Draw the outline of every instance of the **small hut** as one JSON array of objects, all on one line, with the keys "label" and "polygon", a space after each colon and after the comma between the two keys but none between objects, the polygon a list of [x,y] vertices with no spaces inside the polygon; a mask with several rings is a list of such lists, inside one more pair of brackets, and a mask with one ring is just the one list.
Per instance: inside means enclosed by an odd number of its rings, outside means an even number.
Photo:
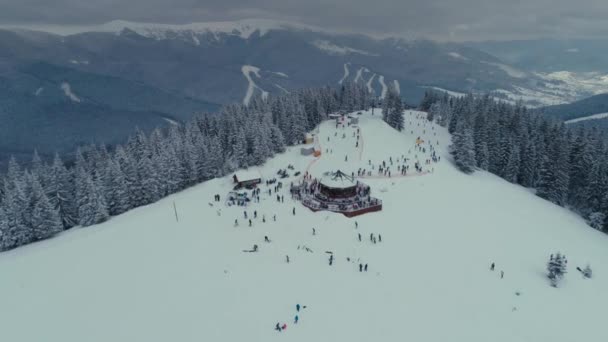
[{"label": "small hut", "polygon": [[301,148],[301,155],[305,156],[309,156],[314,154],[315,150],[313,146],[306,146]]},{"label": "small hut", "polygon": [[314,141],[314,136],[312,134],[308,133],[305,135],[304,144],[312,144]]},{"label": "small hut", "polygon": [[246,170],[236,172],[233,176],[233,180],[235,184],[236,182],[236,187],[240,188],[245,187],[253,187],[260,183],[261,183],[261,176],[258,172]]}]

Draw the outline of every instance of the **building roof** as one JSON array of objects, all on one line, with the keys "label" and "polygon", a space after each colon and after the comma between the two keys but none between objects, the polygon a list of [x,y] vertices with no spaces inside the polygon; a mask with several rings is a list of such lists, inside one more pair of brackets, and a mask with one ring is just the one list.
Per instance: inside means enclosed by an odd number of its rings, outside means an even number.
[{"label": "building roof", "polygon": [[320,181],[325,186],[333,188],[347,188],[351,187],[356,186],[357,182],[354,178],[349,175],[347,175],[342,172],[338,170],[338,171],[334,172],[330,172],[323,176]]},{"label": "building roof", "polygon": [[241,182],[252,180],[261,179],[261,175],[258,171],[250,170],[241,170],[236,172],[235,173],[238,181]]}]

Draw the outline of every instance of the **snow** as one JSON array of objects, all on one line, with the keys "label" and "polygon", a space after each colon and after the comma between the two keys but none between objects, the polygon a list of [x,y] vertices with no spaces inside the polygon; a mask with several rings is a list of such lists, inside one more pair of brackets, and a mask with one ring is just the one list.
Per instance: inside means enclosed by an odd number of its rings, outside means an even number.
[{"label": "snow", "polygon": [[456,59],[463,60],[469,60],[468,58],[463,56],[460,54],[456,52],[449,52],[448,55]]},{"label": "snow", "polygon": [[200,40],[197,38],[195,34],[191,34],[193,35],[191,36],[194,44],[197,46],[200,46],[201,44]]},{"label": "snow", "polygon": [[35,96],[39,96],[42,92],[44,89],[43,87],[39,87],[35,92]]},{"label": "snow", "polygon": [[275,83],[274,85],[278,88],[283,91],[287,94],[291,93],[290,92],[280,85]]},{"label": "snow", "polygon": [[80,64],[84,65],[88,65],[89,63],[89,61],[87,60],[75,60],[73,59],[68,61],[72,64],[78,65]]},{"label": "snow", "polygon": [[566,124],[570,124],[579,122],[583,121],[592,120],[596,120],[601,119],[608,118],[608,113],[599,113],[601,114],[596,114],[584,117],[574,119],[565,121]]},{"label": "snow", "polygon": [[369,93],[374,93],[374,89],[372,87],[372,83],[376,75],[375,72],[369,79],[366,84],[367,88]]},{"label": "snow", "polygon": [[333,43],[327,40],[316,40],[311,43],[314,46],[330,55],[340,55],[357,54],[369,56],[380,56],[374,53],[358,49],[353,48],[346,46],[340,46]]},{"label": "snow", "polygon": [[261,174],[258,170],[250,169],[246,170],[240,170],[234,173],[239,181],[241,182],[250,180],[261,179],[263,178]]},{"label": "snow", "polygon": [[[539,341],[564,342],[580,341],[597,342],[608,341],[604,314],[608,296],[608,236],[592,229],[571,212],[532,195],[530,191],[483,172],[465,176],[451,164],[447,151],[450,137],[445,129],[427,123],[423,113],[407,111],[403,133],[388,128],[376,109],[374,117],[368,111],[360,116],[361,144],[355,149],[354,128],[338,128],[338,138],[333,120],[322,123],[318,129],[323,152],[319,159],[300,156],[298,145],[257,168],[265,179],[276,177],[276,171],[292,163],[297,171],[309,170],[316,177],[329,170],[355,171],[372,160],[374,165],[402,155],[422,159],[427,157],[413,149],[416,136],[434,144],[441,159],[432,173],[421,176],[361,179],[383,203],[383,211],[350,219],[338,214],[310,211],[291,199],[284,188],[285,203],[278,203],[263,185],[259,203],[253,203],[245,210],[259,213],[250,229],[243,219],[243,209],[211,201],[215,193],[224,197],[232,188],[232,175],[212,180],[145,207],[138,208],[97,226],[72,229],[55,238],[0,254],[0,292],[3,296],[0,312],[3,341],[105,342],[110,341],[182,342],[207,341],[426,341],[508,342]],[[569,257],[568,273],[559,289],[551,288],[545,274],[545,264],[550,254],[559,251]],[[574,268],[591,263],[595,278],[583,279]],[[308,306],[299,312],[299,324],[293,324],[296,303]],[[287,331],[274,332],[275,322],[288,323]],[[382,235],[382,243],[369,243],[370,233]],[[369,272],[358,272],[358,263],[369,264]],[[259,245],[258,253],[242,253],[254,244]],[[327,251],[333,251],[334,265],[329,267]],[[281,180],[287,186],[298,177]],[[496,262],[496,272],[488,270],[491,262]],[[176,223],[174,203],[180,220]],[[263,243],[265,235],[273,242]],[[232,226],[236,217],[240,227]]]},{"label": "snow", "polygon": [[466,94],[459,92],[458,92],[447,90],[443,88],[432,86],[421,86],[421,88],[424,88],[436,90],[442,92],[448,93],[450,96],[457,97],[462,97],[466,96]]},{"label": "snow", "polygon": [[393,82],[395,91],[398,93],[396,94],[400,94],[400,85],[398,80],[394,80]]},{"label": "snow", "polygon": [[528,77],[526,73],[515,68],[501,63],[483,61],[482,63],[495,66],[499,68],[509,75],[510,76],[516,78],[523,78]]},{"label": "snow", "polygon": [[173,119],[165,117],[162,118],[167,122],[172,125],[179,126],[179,122]]},{"label": "snow", "polygon": [[348,66],[351,63],[345,63],[344,66],[344,74],[342,78],[340,79],[338,83],[340,84],[344,83],[342,82],[347,79],[350,73]]},{"label": "snow", "polygon": [[248,105],[256,89],[260,91],[263,99],[266,99],[268,96],[268,92],[259,87],[255,82],[251,76],[252,71],[258,79],[260,77],[259,73],[260,69],[257,67],[249,65],[243,65],[241,70],[245,78],[247,79],[248,83],[247,91],[243,100],[243,105]]},{"label": "snow", "polygon": [[381,92],[380,99],[384,99],[386,95],[388,90],[387,86],[384,81],[384,77],[385,76],[381,75],[379,77],[379,82],[381,86]]},{"label": "snow", "polygon": [[570,48],[566,50],[566,52],[573,53],[578,53],[579,51],[579,49],[577,48]]},{"label": "snow", "polygon": [[290,77],[288,75],[282,72],[272,72],[272,73],[282,77],[286,78]]},{"label": "snow", "polygon": [[72,91],[70,84],[66,82],[63,82],[60,87],[64,92],[65,96],[67,97],[74,102],[81,102],[81,99],[75,95]]},{"label": "snow", "polygon": [[362,76],[362,72],[365,70],[368,70],[364,67],[360,67],[362,68],[359,68],[356,74],[356,76],[354,80],[355,83],[357,83],[361,77]]}]

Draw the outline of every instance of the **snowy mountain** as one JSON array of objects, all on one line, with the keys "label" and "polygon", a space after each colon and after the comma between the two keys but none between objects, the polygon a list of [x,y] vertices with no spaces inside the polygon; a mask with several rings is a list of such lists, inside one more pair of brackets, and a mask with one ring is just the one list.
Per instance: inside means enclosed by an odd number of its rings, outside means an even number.
[{"label": "snowy mountain", "polygon": [[[599,342],[608,340],[602,313],[608,300],[606,269],[608,236],[587,227],[583,220],[571,212],[534,196],[531,192],[482,171],[467,176],[456,169],[447,151],[451,138],[445,129],[428,122],[424,112],[407,111],[404,132],[398,132],[382,122],[378,110],[364,112],[357,126],[336,127],[334,121],[325,121],[315,130],[317,147],[323,152],[319,158],[300,155],[300,146],[293,147],[253,169],[266,180],[277,177],[277,170],[293,166],[278,193],[286,199],[278,204],[273,185],[261,185],[260,200],[245,207],[229,206],[223,202],[234,184],[231,175],[204,183],[150,205],[139,208],[92,227],[68,231],[55,238],[0,254],[0,292],[6,295],[0,310],[3,337],[12,341],[202,341],[430,341],[510,342],[514,341]],[[382,211],[353,218],[323,211],[314,213],[289,197],[289,183],[301,181],[295,170],[321,178],[326,171],[341,170],[348,173],[392,163],[413,166],[418,159],[424,172],[388,177],[377,175],[360,178],[383,203]],[[567,273],[558,288],[551,287],[545,273],[549,256],[559,251],[568,257]],[[575,267],[593,266],[593,279],[584,279]],[[436,163],[423,163],[430,158],[431,145],[441,159]],[[249,227],[243,212],[256,216]],[[280,332],[274,330],[277,321],[288,328]],[[257,253],[244,252],[255,244],[260,247]],[[359,272],[359,263],[370,266],[367,272]],[[382,239],[376,243],[370,242],[370,234]],[[214,194],[221,194],[221,202],[213,201]],[[335,257],[330,267],[328,251]]]},{"label": "snowy mountain", "polygon": [[[223,104],[248,102],[254,97],[286,94],[305,87],[330,85],[337,87],[347,82],[364,83],[371,93],[383,99],[389,87],[394,87],[409,104],[416,105],[428,88],[444,89],[454,93],[493,93],[494,97],[514,102],[521,99],[527,104],[538,106],[567,102],[589,92],[606,89],[600,75],[583,87],[570,82],[571,78],[560,79],[554,74],[544,75],[510,63],[478,49],[462,44],[374,37],[336,32],[305,25],[268,20],[242,20],[231,22],[218,22],[177,25],[115,21],[99,26],[11,28],[0,29],[0,50],[4,52],[0,65],[0,120],[8,122],[19,121],[19,125],[8,125],[1,133],[9,138],[0,141],[0,169],[9,154],[28,157],[35,148],[45,157],[57,151],[67,152],[84,143],[104,143],[111,145],[120,142],[137,127],[148,132],[156,126],[184,120],[196,113],[215,111]],[[39,135],[26,134],[42,128],[44,132]],[[61,135],[70,139],[58,138],[60,129],[66,129]]]}]

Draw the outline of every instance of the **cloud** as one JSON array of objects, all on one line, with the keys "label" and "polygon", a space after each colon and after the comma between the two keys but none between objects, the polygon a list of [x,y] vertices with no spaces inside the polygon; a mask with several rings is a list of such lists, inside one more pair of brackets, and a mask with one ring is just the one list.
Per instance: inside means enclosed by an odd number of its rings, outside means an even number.
[{"label": "cloud", "polygon": [[169,23],[228,20],[248,18],[263,18],[289,20],[335,29],[386,35],[398,35],[446,40],[514,39],[544,37],[561,38],[602,37],[608,33],[608,1],[600,0],[386,0],[305,0],[99,0],[0,0],[0,22],[7,24],[57,24],[74,25],[97,24],[117,19]]}]

